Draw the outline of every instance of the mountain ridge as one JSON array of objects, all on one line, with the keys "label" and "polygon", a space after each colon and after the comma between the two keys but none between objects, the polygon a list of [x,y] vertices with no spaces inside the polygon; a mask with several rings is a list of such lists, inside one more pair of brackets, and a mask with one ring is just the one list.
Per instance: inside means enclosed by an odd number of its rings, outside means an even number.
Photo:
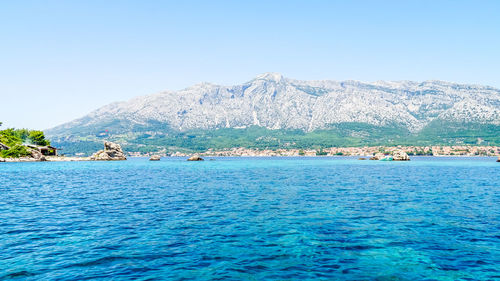
[{"label": "mountain ridge", "polygon": [[67,141],[86,139],[101,135],[105,135],[111,137],[142,134],[178,134],[195,130],[242,129],[253,127],[260,127],[270,130],[298,130],[308,133],[318,130],[345,127],[341,124],[364,124],[378,128],[397,128],[404,135],[413,135],[425,132],[427,127],[442,123],[491,125],[495,127],[500,125],[500,90],[489,86],[463,84],[434,80],[420,82],[410,81],[378,81],[374,82],[319,80],[307,81],[287,78],[278,73],[264,73],[247,82],[231,86],[225,86],[204,82],[176,91],[166,91],[106,105],[80,118],[45,131],[53,139],[63,139]]},{"label": "mountain ridge", "polygon": [[[147,120],[156,120],[168,123],[180,131],[195,128],[213,129],[223,127],[238,127],[256,125],[272,129],[301,129],[307,131],[322,128],[329,124],[345,122],[359,121],[375,125],[385,124],[389,121],[403,122],[410,131],[418,131],[427,123],[433,120],[432,112],[440,109],[436,106],[421,111],[422,105],[429,107],[433,102],[437,102],[446,109],[456,106],[457,101],[467,101],[461,108],[474,104],[474,108],[468,108],[468,112],[475,110],[482,114],[470,117],[489,123],[500,123],[500,90],[488,86],[470,85],[431,80],[422,82],[404,81],[379,81],[371,83],[349,80],[343,81],[321,80],[305,81],[286,78],[277,73],[265,73],[243,84],[232,86],[223,86],[205,82],[196,84],[178,91],[166,91],[155,94],[137,97],[130,100],[112,103],[104,106],[73,122],[86,118],[121,117],[127,116],[137,123]],[[432,113],[428,116],[417,117],[419,113]],[[364,121],[360,116],[353,116],[357,113],[366,116]],[[209,112],[208,109],[218,109],[220,112]],[[205,115],[195,114],[201,110]],[[411,96],[421,94],[417,99]],[[58,126],[47,131],[57,130]],[[453,117],[452,111],[447,114]],[[290,115],[296,119],[291,121]]]}]

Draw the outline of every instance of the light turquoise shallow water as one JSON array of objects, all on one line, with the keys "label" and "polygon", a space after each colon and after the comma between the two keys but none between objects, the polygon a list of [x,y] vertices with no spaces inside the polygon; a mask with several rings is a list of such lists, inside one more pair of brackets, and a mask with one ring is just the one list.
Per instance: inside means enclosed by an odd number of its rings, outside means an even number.
[{"label": "light turquoise shallow water", "polygon": [[187,162],[182,159],[170,158],[154,163],[141,158],[122,162],[12,163],[0,163],[0,280],[83,280],[87,279],[118,280],[430,280],[500,280],[500,164],[492,158],[437,158],[415,157],[409,162],[360,161],[343,157],[331,158],[219,158],[215,161]]}]

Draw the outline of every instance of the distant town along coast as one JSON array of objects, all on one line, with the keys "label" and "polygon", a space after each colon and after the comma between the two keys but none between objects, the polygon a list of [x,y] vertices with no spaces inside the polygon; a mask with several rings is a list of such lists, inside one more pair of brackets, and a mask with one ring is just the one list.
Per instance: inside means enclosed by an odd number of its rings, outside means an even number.
[{"label": "distant town along coast", "polygon": [[[243,156],[250,157],[254,156],[258,157],[273,156],[366,156],[371,156],[380,153],[387,155],[391,155],[400,151],[404,152],[410,156],[500,156],[500,146],[464,146],[376,146],[354,147],[337,147],[314,149],[256,149],[239,147],[220,150],[215,150],[211,149],[197,154],[204,156]],[[144,157],[154,155],[181,157],[192,155],[192,152],[175,152],[169,153],[165,151],[151,153],[129,152],[128,155],[134,157]]]}]

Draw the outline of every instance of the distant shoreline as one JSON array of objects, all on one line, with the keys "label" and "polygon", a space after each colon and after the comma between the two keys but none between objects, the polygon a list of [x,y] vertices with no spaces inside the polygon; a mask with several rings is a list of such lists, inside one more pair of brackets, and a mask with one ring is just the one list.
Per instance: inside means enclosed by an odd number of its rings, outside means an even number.
[{"label": "distant shoreline", "polygon": [[[154,155],[164,157],[188,157],[195,155],[206,157],[344,157],[348,156],[353,157],[370,157],[376,154],[380,154],[391,155],[399,151],[407,153],[410,157],[419,156],[446,157],[500,157],[500,146],[396,146],[392,147],[384,146],[371,146],[369,147],[338,147],[314,149],[252,149],[240,147],[222,150],[214,150],[210,149],[204,152],[176,152],[172,153],[160,152],[154,152],[144,153],[132,152],[126,153],[127,157],[150,157]],[[43,161],[50,162],[93,161],[92,157],[74,156],[46,156],[42,160],[31,157],[9,158],[0,158],[0,162],[39,162]],[[104,160],[119,160],[117,159],[101,159]]]},{"label": "distant shoreline", "polygon": [[[37,160],[32,158],[23,157],[19,158],[4,158],[0,159],[0,163],[18,163],[41,162],[116,162],[114,161],[96,161],[89,158],[91,157],[70,157],[59,156],[55,157],[49,157],[44,161]],[[203,157],[211,157],[224,158],[228,157],[239,158],[298,158],[296,159],[305,158],[354,158],[358,157],[367,159],[372,155],[351,155],[347,156],[333,155],[324,155],[302,156],[268,156],[256,155],[252,156],[244,155],[214,156],[203,155]],[[484,157],[495,158],[499,156],[491,155],[486,156],[484,155],[419,155],[417,156],[411,156],[414,157],[445,158],[443,157],[454,158],[477,158]],[[149,156],[130,156],[125,160],[120,161],[125,161],[130,159],[141,158],[149,158]],[[189,156],[164,156],[161,158],[178,158],[183,159]]]},{"label": "distant shoreline", "polygon": [[129,156],[146,157],[154,155],[164,156],[162,157],[173,156],[187,157],[195,154],[208,157],[213,156],[351,156],[366,157],[381,153],[389,155],[397,151],[402,151],[408,154],[410,157],[415,156],[500,156],[500,146],[479,146],[458,145],[454,146],[376,146],[354,147],[336,147],[312,149],[255,149],[239,147],[219,150],[210,149],[203,152],[178,152],[168,153],[164,151],[146,153],[132,152],[127,153]]}]

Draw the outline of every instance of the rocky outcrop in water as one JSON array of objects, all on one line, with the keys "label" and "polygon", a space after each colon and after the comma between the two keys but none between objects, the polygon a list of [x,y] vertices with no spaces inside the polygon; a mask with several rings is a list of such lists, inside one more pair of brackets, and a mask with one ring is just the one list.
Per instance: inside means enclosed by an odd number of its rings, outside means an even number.
[{"label": "rocky outcrop in water", "polygon": [[410,159],[407,153],[401,150],[397,151],[395,151],[392,156],[386,156],[385,154],[381,153],[377,153],[372,157],[368,160],[375,160],[394,161],[409,161]]},{"label": "rocky outcrop in water", "polygon": [[120,145],[112,142],[106,141],[104,143],[104,150],[101,150],[93,154],[90,158],[90,160],[99,161],[105,161],[122,160],[126,160],[126,158],[124,154]]},{"label": "rocky outcrop in water", "polygon": [[195,155],[196,156],[193,156],[187,159],[187,161],[204,161],[204,159],[199,156]]},{"label": "rocky outcrop in water", "polygon": [[154,156],[151,156],[149,160],[152,161],[160,161],[161,157],[162,156],[156,155],[152,155]]},{"label": "rocky outcrop in water", "polygon": [[410,158],[406,152],[402,151],[397,151],[393,153],[393,161],[410,161]]}]

